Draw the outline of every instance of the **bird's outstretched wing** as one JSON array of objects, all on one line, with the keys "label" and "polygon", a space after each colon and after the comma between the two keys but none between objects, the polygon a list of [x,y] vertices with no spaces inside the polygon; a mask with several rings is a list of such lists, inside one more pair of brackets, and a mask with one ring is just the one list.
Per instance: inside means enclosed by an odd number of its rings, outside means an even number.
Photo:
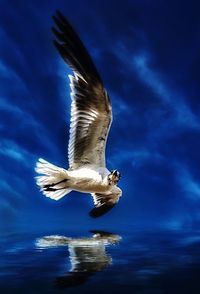
[{"label": "bird's outstretched wing", "polygon": [[57,12],[56,16],[53,17],[58,29],[53,28],[53,32],[56,37],[54,43],[60,54],[64,60],[73,71],[73,76],[69,76],[70,80],[71,94],[72,101],[71,110],[70,141],[69,139],[68,153],[69,165],[71,169],[75,169],[86,164],[94,164],[98,166],[105,166],[105,149],[107,137],[112,120],[112,110],[109,98],[98,73],[94,65],[92,60],[80,39],[71,26],[61,13]]},{"label": "bird's outstretched wing", "polygon": [[90,216],[95,218],[101,216],[109,211],[116,205],[119,200],[119,199],[122,194],[122,192],[120,188],[116,187],[116,191],[111,192],[108,194],[93,193],[90,195],[92,195],[95,207],[90,212]]}]

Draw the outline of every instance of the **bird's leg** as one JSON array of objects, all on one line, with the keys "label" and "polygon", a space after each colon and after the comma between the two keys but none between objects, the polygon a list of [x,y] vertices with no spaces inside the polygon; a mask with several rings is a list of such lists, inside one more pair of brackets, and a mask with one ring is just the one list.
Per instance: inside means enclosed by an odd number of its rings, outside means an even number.
[{"label": "bird's leg", "polygon": [[45,191],[53,191],[54,192],[59,190],[66,189],[66,187],[60,188],[55,188],[50,187],[42,189]]},{"label": "bird's leg", "polygon": [[65,180],[62,180],[56,183],[48,184],[44,185],[43,187],[44,191],[55,191],[63,189],[67,188],[66,187],[62,188],[52,188],[55,186],[61,183],[68,181],[68,179],[63,179]]}]

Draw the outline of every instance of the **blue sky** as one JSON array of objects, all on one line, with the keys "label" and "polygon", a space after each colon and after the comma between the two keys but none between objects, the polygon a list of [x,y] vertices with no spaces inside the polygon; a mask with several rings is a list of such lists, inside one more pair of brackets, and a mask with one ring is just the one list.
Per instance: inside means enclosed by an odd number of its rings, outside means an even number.
[{"label": "blue sky", "polygon": [[[80,223],[91,228],[133,225],[176,227],[198,226],[200,219],[200,106],[199,102],[200,84],[199,62],[200,38],[200,24],[197,1],[116,1],[83,1],[78,0],[70,1],[35,1],[29,2],[23,1],[1,1],[0,22],[0,138],[0,168],[1,184],[0,213],[0,230],[7,230],[32,228],[63,227],[67,224],[78,227]],[[122,178],[119,186],[123,189],[123,196],[119,204],[107,215],[97,220],[90,219],[87,213],[92,208],[92,199],[81,194],[74,193],[57,203],[42,196],[35,185],[34,176],[34,166],[39,156],[59,166],[67,167],[67,150],[70,110],[69,85],[67,75],[71,72],[61,59],[52,43],[53,37],[51,31],[53,23],[52,16],[57,8],[70,20],[92,56],[112,101],[114,118],[107,146],[107,160],[108,168],[121,170]]]}]

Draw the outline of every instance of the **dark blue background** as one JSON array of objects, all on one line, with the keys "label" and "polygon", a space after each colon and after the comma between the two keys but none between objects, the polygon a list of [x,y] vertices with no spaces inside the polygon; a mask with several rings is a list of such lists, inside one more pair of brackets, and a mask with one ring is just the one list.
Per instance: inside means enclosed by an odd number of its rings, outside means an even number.
[{"label": "dark blue background", "polygon": [[[108,229],[113,227],[122,230],[131,226],[144,226],[172,228],[195,227],[200,223],[200,120],[199,116],[200,110],[199,96],[200,90],[199,54],[200,48],[200,26],[198,1],[76,1],[1,1],[0,20],[0,156],[1,195],[0,200],[0,231],[26,230],[35,231],[56,228],[98,227]],[[123,176],[119,185],[123,190],[123,196],[117,206],[106,216],[93,220],[87,215],[92,206],[92,199],[83,194],[73,193],[58,202],[43,197],[36,186],[34,179],[34,166],[39,156],[59,166],[67,167],[67,151],[70,110],[69,85],[67,75],[71,72],[64,63],[53,46],[51,28],[53,24],[52,16],[56,9],[60,10],[72,23],[91,54],[112,100],[114,118],[107,146],[107,164],[109,169],[118,169]]]}]

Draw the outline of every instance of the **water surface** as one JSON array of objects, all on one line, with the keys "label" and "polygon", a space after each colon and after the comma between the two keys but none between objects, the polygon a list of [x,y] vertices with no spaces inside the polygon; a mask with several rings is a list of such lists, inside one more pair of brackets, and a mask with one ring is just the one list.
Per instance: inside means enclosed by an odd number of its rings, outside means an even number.
[{"label": "water surface", "polygon": [[0,279],[0,293],[96,293],[106,293],[113,291],[121,293],[200,293],[200,233],[196,231],[146,231],[138,230],[127,232],[108,232],[94,230],[87,232],[56,232],[35,234],[13,234],[1,236]]}]

